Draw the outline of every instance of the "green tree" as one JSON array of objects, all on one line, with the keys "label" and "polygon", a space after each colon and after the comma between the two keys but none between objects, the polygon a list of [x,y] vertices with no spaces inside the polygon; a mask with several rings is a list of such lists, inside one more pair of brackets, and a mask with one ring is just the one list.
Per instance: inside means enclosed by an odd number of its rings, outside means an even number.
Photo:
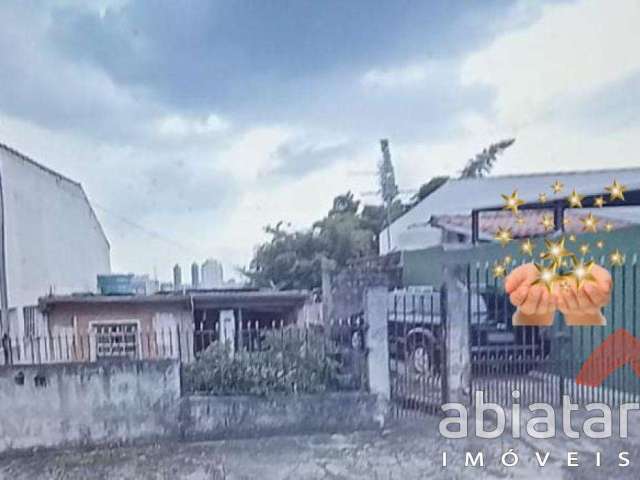
[{"label": "green tree", "polygon": [[503,152],[515,142],[515,138],[511,138],[495,143],[484,149],[473,158],[469,160],[460,174],[460,178],[480,178],[489,174],[497,160],[498,155],[502,154]]}]

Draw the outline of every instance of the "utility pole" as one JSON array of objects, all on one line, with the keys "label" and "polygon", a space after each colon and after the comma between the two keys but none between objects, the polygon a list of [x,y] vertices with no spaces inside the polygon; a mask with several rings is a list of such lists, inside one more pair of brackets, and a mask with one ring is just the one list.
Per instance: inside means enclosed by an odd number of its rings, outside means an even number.
[{"label": "utility pole", "polygon": [[378,175],[380,190],[386,212],[387,224],[387,235],[388,251],[391,251],[391,234],[390,230],[391,220],[391,207],[399,192],[395,179],[395,174],[391,158],[388,139],[381,139],[382,160],[379,164],[378,169]]}]

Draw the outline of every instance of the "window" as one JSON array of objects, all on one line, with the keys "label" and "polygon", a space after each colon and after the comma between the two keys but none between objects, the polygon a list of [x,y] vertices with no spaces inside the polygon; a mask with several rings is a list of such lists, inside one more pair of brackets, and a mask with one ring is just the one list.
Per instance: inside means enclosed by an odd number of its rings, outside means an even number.
[{"label": "window", "polygon": [[24,334],[25,337],[36,337],[36,319],[37,307],[33,306],[28,306],[23,308]]},{"label": "window", "polygon": [[115,358],[135,358],[137,355],[137,334],[138,328],[136,323],[123,323],[111,324],[106,323],[102,324],[95,324],[94,328],[96,335],[96,359]]}]

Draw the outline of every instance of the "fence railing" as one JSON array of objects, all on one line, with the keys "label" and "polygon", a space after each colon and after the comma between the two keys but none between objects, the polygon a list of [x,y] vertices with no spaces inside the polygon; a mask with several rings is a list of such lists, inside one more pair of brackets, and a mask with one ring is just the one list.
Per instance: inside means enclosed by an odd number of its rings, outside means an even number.
[{"label": "fence railing", "polygon": [[0,365],[39,365],[43,364],[175,359],[181,361],[183,391],[187,393],[224,394],[264,394],[278,392],[306,392],[356,390],[367,390],[367,368],[366,327],[362,314],[324,324],[288,324],[283,321],[214,323],[211,329],[191,330],[177,327],[151,330],[115,329],[93,332],[83,335],[38,336],[19,338],[5,336],[0,345]]},{"label": "fence railing", "polygon": [[[552,327],[512,326],[512,316],[515,310],[504,291],[502,281],[494,278],[491,272],[492,264],[469,265],[467,269],[468,313],[471,355],[471,391],[484,391],[485,400],[505,404],[514,403],[512,391],[518,390],[520,403],[544,402],[552,404],[561,404],[563,395],[568,395],[575,403],[603,402],[613,406],[620,403],[640,400],[640,380],[630,365],[626,365],[611,374],[599,387],[589,387],[577,384],[576,379],[583,364],[605,339],[622,328],[635,337],[639,337],[638,298],[639,291],[637,258],[633,255],[623,266],[607,266],[612,276],[613,286],[610,303],[602,310],[608,322],[603,326],[567,327],[561,314],[557,313]],[[599,264],[606,265],[606,259],[598,258]],[[625,359],[628,352],[617,352]],[[619,345],[624,350],[627,345]]]},{"label": "fence railing", "polygon": [[287,325],[283,322],[260,323],[256,322],[247,323],[236,332],[230,332],[223,327],[196,331],[188,338],[183,373],[183,391],[190,393],[224,394],[311,393],[320,391],[361,390],[367,389],[366,368],[366,328],[362,315],[323,324],[299,325]]}]

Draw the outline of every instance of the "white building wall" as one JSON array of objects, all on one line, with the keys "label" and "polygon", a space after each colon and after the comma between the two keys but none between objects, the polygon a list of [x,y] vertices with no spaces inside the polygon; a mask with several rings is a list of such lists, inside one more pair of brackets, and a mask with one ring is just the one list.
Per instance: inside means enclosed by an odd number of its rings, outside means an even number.
[{"label": "white building wall", "polygon": [[0,147],[0,172],[3,190],[5,246],[8,303],[10,309],[15,308],[17,315],[11,332],[11,336],[23,334],[22,307],[36,304],[38,297],[45,295],[52,289],[57,294],[96,290],[96,274],[110,272],[110,246],[81,186],[7,149]]}]

